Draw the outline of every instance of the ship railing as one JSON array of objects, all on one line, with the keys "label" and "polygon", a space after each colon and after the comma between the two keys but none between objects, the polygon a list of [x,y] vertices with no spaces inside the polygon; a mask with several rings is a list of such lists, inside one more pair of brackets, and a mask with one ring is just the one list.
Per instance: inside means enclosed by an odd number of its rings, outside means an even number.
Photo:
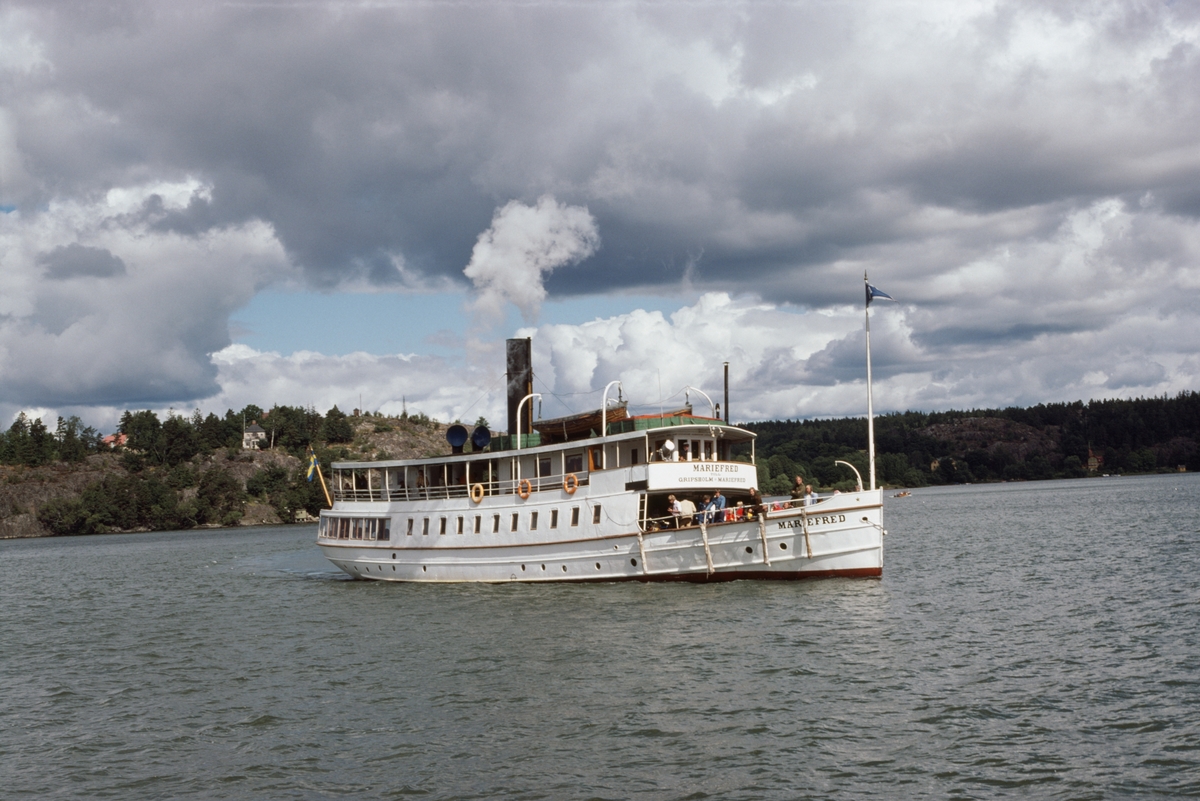
[{"label": "ship railing", "polygon": [[[459,484],[438,486],[343,489],[334,489],[333,496],[335,501],[348,502],[376,502],[399,501],[445,500],[471,497],[476,484],[482,485],[484,497],[502,495],[518,495],[523,488],[524,481],[528,480],[530,492],[556,491],[564,488],[565,478],[559,474],[518,480],[499,480],[472,482],[468,485]],[[578,488],[590,484],[587,470],[575,474]]]},{"label": "ship railing", "polygon": [[705,519],[707,526],[715,526],[743,522],[755,519],[753,512],[743,507],[726,507],[722,520],[717,521],[715,510],[707,513],[699,511],[692,515],[678,518],[670,514],[658,517],[650,517],[645,520],[643,526],[643,531],[650,531],[693,528],[698,528],[701,519]]}]

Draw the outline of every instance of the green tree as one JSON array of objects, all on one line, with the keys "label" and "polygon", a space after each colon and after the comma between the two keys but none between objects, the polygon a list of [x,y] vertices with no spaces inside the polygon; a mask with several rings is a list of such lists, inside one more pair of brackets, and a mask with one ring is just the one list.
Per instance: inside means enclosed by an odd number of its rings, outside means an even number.
[{"label": "green tree", "polygon": [[119,431],[128,437],[127,448],[142,452],[151,464],[164,464],[165,458],[166,444],[161,424],[156,414],[150,410],[135,412],[126,411],[121,418]]},{"label": "green tree", "polygon": [[171,416],[162,424],[163,449],[164,463],[171,466],[177,465],[189,460],[198,453],[200,449],[197,434],[190,421],[182,417]]},{"label": "green tree", "polygon": [[242,516],[242,506],[245,500],[245,493],[240,482],[228,471],[218,467],[206,471],[200,478],[196,501],[196,518],[198,523],[220,523],[224,525],[236,525]]},{"label": "green tree", "polygon": [[354,430],[347,416],[334,405],[325,415],[323,430],[324,439],[330,443],[345,443],[352,442],[354,438]]}]

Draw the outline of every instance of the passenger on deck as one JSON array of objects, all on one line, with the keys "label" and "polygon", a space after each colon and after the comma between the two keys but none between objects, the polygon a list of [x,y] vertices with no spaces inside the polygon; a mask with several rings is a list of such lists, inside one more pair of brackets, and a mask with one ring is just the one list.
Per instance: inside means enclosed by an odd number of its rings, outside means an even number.
[{"label": "passenger on deck", "polygon": [[674,495],[668,495],[668,510],[673,518],[673,527],[677,529],[681,527],[680,521],[680,517],[682,513],[679,501],[678,501]]},{"label": "passenger on deck", "polygon": [[702,522],[707,524],[712,522],[712,500],[710,495],[704,495],[699,508],[698,522]]},{"label": "passenger on deck", "polygon": [[806,489],[803,478],[800,474],[795,477],[795,483],[791,490],[790,495],[793,501],[797,502],[792,505],[798,506],[803,505],[803,500],[806,494]]},{"label": "passenger on deck", "polygon": [[726,508],[726,499],[717,488],[711,502],[711,508],[713,512],[713,521],[719,523],[725,522],[726,516],[725,510]]},{"label": "passenger on deck", "polygon": [[805,498],[805,505],[808,506],[815,505],[819,500],[818,494],[814,492],[812,485],[807,485],[807,492]]},{"label": "passenger on deck", "polygon": [[748,514],[748,519],[756,519],[758,515],[762,514],[764,510],[762,496],[756,488],[751,488],[749,498],[746,505]]},{"label": "passenger on deck", "polygon": [[680,527],[690,527],[695,519],[697,510],[693,501],[689,498],[685,496],[679,503],[680,513],[679,521]]}]

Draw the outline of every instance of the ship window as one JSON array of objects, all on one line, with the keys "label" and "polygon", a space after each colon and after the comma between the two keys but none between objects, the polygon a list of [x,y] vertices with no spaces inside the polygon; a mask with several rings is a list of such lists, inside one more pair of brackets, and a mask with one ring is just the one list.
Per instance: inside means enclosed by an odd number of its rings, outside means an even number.
[{"label": "ship window", "polygon": [[530,515],[530,530],[536,530],[538,522],[538,511],[532,511]]},{"label": "ship window", "polygon": [[412,518],[408,518],[407,525],[406,534],[409,536],[413,535],[414,521]]},{"label": "ship window", "polygon": [[637,448],[633,448],[630,452],[630,464],[635,465],[639,464],[639,452]]},{"label": "ship window", "polygon": [[693,456],[693,458],[699,460],[701,457],[701,449],[699,440],[692,440],[691,445]]},{"label": "ship window", "polygon": [[538,476],[543,477],[551,475],[551,458],[547,456],[539,458],[538,463]]},{"label": "ship window", "polygon": [[457,517],[456,532],[458,535],[462,535],[464,532],[464,521],[462,516]]},{"label": "ship window", "polygon": [[446,535],[447,523],[447,518],[441,516],[440,521],[439,535]]},{"label": "ship window", "polygon": [[339,527],[339,539],[349,539],[350,523],[349,518],[342,518]]},{"label": "ship window", "polygon": [[493,516],[493,525],[492,529],[493,533],[499,533],[500,529],[500,523],[501,517],[498,513]]},{"label": "ship window", "polygon": [[384,519],[379,521],[378,539],[381,540],[390,541],[390,518],[388,519]]},{"label": "ship window", "polygon": [[558,509],[552,509],[550,515],[550,528],[555,530],[558,526]]},{"label": "ship window", "polygon": [[593,515],[592,524],[599,524],[601,521],[601,506],[596,504],[593,508]]},{"label": "ship window", "polygon": [[355,518],[352,522],[352,527],[351,539],[360,540],[363,538],[363,519]]},{"label": "ship window", "polygon": [[703,444],[704,459],[708,461],[713,460],[713,442],[709,440],[705,440]]},{"label": "ship window", "polygon": [[481,534],[481,515],[476,515],[474,519],[474,534]]},{"label": "ship window", "polygon": [[578,526],[580,518],[580,513],[579,507],[573,507],[571,511],[571,526]]},{"label": "ship window", "polygon": [[678,443],[678,447],[679,459],[685,461],[690,461],[692,456],[689,441],[685,439],[681,439]]},{"label": "ship window", "polygon": [[519,519],[519,513],[513,513],[511,523],[511,531],[515,533],[518,529]]},{"label": "ship window", "polygon": [[565,469],[567,473],[577,473],[583,471],[583,456],[580,452],[576,454],[567,455],[565,459]]},{"label": "ship window", "polygon": [[423,520],[422,535],[429,535],[429,518],[424,518]]}]

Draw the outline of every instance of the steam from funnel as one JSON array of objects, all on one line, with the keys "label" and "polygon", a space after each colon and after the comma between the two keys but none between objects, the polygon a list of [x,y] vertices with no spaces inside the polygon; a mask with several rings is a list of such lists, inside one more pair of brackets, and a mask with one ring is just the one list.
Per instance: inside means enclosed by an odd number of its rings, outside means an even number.
[{"label": "steam from funnel", "polygon": [[516,305],[527,323],[535,321],[546,294],[542,278],[558,267],[579,262],[595,253],[601,243],[595,219],[585,207],[560,204],[551,195],[543,195],[533,207],[514,200],[496,210],[490,227],[479,236],[464,274],[473,282],[477,295],[470,305],[477,328],[489,328],[503,320],[505,302]]}]

